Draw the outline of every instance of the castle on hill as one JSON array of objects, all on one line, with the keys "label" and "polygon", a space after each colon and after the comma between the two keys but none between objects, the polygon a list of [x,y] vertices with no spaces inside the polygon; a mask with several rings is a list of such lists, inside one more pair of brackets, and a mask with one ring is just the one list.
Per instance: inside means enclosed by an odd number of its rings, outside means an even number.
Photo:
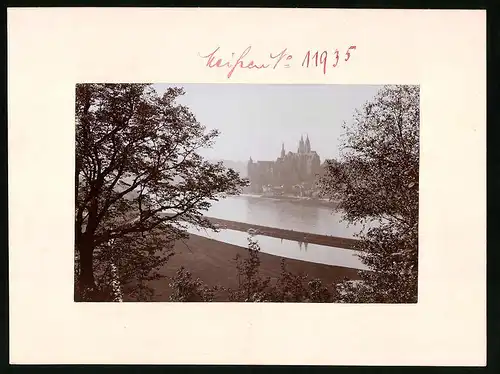
[{"label": "castle on hill", "polygon": [[312,189],[322,169],[320,158],[316,151],[312,150],[310,141],[308,135],[305,140],[302,135],[298,147],[297,152],[286,152],[284,142],[282,145],[280,156],[274,161],[253,161],[251,156],[247,166],[247,173],[250,183],[250,192],[257,193],[272,191],[280,191],[284,193],[295,193]]}]

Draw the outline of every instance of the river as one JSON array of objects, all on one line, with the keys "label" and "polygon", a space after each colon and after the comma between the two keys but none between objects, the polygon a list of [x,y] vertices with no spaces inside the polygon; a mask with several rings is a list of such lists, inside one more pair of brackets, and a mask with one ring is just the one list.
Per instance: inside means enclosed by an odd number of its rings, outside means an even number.
[{"label": "river", "polygon": [[314,206],[303,204],[299,202],[268,198],[256,197],[246,195],[242,196],[231,196],[214,203],[206,214],[207,216],[240,222],[261,225],[271,227],[332,236],[351,238],[363,228],[358,225],[349,225],[345,222],[341,220],[341,213],[335,212],[331,208],[324,206]]},{"label": "river", "polygon": [[[349,225],[341,219],[341,213],[335,211],[331,208],[323,206],[314,206],[293,201],[244,195],[245,196],[231,196],[214,203],[206,214],[211,217],[271,227],[332,236],[351,238],[363,228],[358,225]],[[259,244],[262,252],[293,259],[357,269],[366,269],[357,255],[356,251],[345,249],[306,243],[258,235],[254,237]],[[248,234],[246,232],[224,229],[217,233],[190,227],[188,232],[242,247],[247,247]]]}]

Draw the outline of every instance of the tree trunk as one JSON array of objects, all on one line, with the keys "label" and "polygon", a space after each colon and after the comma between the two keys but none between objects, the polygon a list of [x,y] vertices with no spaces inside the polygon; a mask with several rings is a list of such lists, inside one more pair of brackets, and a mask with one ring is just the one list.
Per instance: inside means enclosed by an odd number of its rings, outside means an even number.
[{"label": "tree trunk", "polygon": [[94,290],[96,285],[95,284],[93,264],[93,248],[88,242],[85,237],[87,235],[83,234],[82,242],[77,247],[79,252],[80,260],[79,285],[81,290]]},{"label": "tree trunk", "polygon": [[94,277],[93,260],[94,244],[93,235],[97,226],[97,200],[93,199],[90,205],[88,220],[85,232],[78,234],[77,232],[77,239],[76,244],[80,257],[80,263],[79,286],[81,291],[89,292],[90,296],[94,295],[96,290],[96,286]]},{"label": "tree trunk", "polygon": [[95,283],[93,271],[93,255],[91,251],[84,251],[80,253],[80,274],[79,281],[80,279],[80,284],[86,288],[95,288]]}]

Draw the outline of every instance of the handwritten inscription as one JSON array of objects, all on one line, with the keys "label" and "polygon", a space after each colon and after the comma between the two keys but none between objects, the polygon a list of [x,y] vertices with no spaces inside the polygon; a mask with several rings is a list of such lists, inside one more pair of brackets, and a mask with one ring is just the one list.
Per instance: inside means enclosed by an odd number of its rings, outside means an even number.
[{"label": "handwritten inscription", "polygon": [[[277,52],[271,52],[266,59],[260,61],[256,61],[249,56],[252,50],[252,46],[248,46],[242,53],[238,55],[233,52],[230,58],[224,58],[220,51],[220,47],[218,47],[210,53],[206,55],[202,55],[198,52],[198,56],[205,60],[205,66],[209,68],[216,68],[225,69],[227,72],[226,76],[229,80],[235,71],[239,69],[257,70],[266,69],[274,70],[278,68],[291,68],[293,57],[287,48]],[[356,46],[349,46],[345,52],[340,52],[338,48],[333,51],[307,51],[303,56],[301,67],[305,68],[322,67],[323,74],[327,74],[328,68],[336,68],[339,64],[342,54],[344,63],[349,61]]]},{"label": "handwritten inscription", "polygon": [[[327,50],[320,52],[316,51],[311,55],[311,51],[307,51],[302,63],[302,67],[315,67],[322,66],[323,74],[326,74],[328,67],[337,67],[339,63],[340,53],[337,48],[333,53],[332,57]],[[350,46],[345,53],[344,61],[346,62],[350,59],[352,51],[356,50],[356,46]],[[333,62],[330,66],[327,62],[332,61],[328,59],[329,55],[333,58]]]}]

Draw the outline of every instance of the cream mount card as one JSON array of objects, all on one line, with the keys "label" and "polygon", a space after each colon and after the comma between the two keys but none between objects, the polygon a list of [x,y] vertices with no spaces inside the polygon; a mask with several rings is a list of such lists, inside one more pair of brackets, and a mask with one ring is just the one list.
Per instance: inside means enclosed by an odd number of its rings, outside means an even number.
[{"label": "cream mount card", "polygon": [[[141,363],[370,365],[486,365],[486,11],[285,9],[9,8],[8,13],[9,208],[9,277],[10,363]],[[192,303],[170,302],[79,303],[74,301],[75,205],[75,115],[76,85],[93,83],[148,83],[157,87],[234,85],[259,87],[253,97],[265,97],[264,86],[338,87],[419,86],[420,103],[420,139],[418,249],[418,303],[403,304],[283,303]],[[227,99],[227,112],[239,105],[230,95],[213,95],[209,89],[203,97],[221,109]],[[300,153],[295,144],[308,131],[284,127],[280,131],[294,153]],[[278,158],[284,139],[279,138],[276,154],[262,155],[262,160]],[[311,136],[311,145],[326,154],[329,148]],[[275,100],[261,101],[262,113],[272,107]],[[348,96],[347,92],[336,95],[337,104]],[[308,97],[311,109],[321,99]],[[243,137],[233,148],[246,148]],[[281,90],[283,99],[290,92]]]}]

